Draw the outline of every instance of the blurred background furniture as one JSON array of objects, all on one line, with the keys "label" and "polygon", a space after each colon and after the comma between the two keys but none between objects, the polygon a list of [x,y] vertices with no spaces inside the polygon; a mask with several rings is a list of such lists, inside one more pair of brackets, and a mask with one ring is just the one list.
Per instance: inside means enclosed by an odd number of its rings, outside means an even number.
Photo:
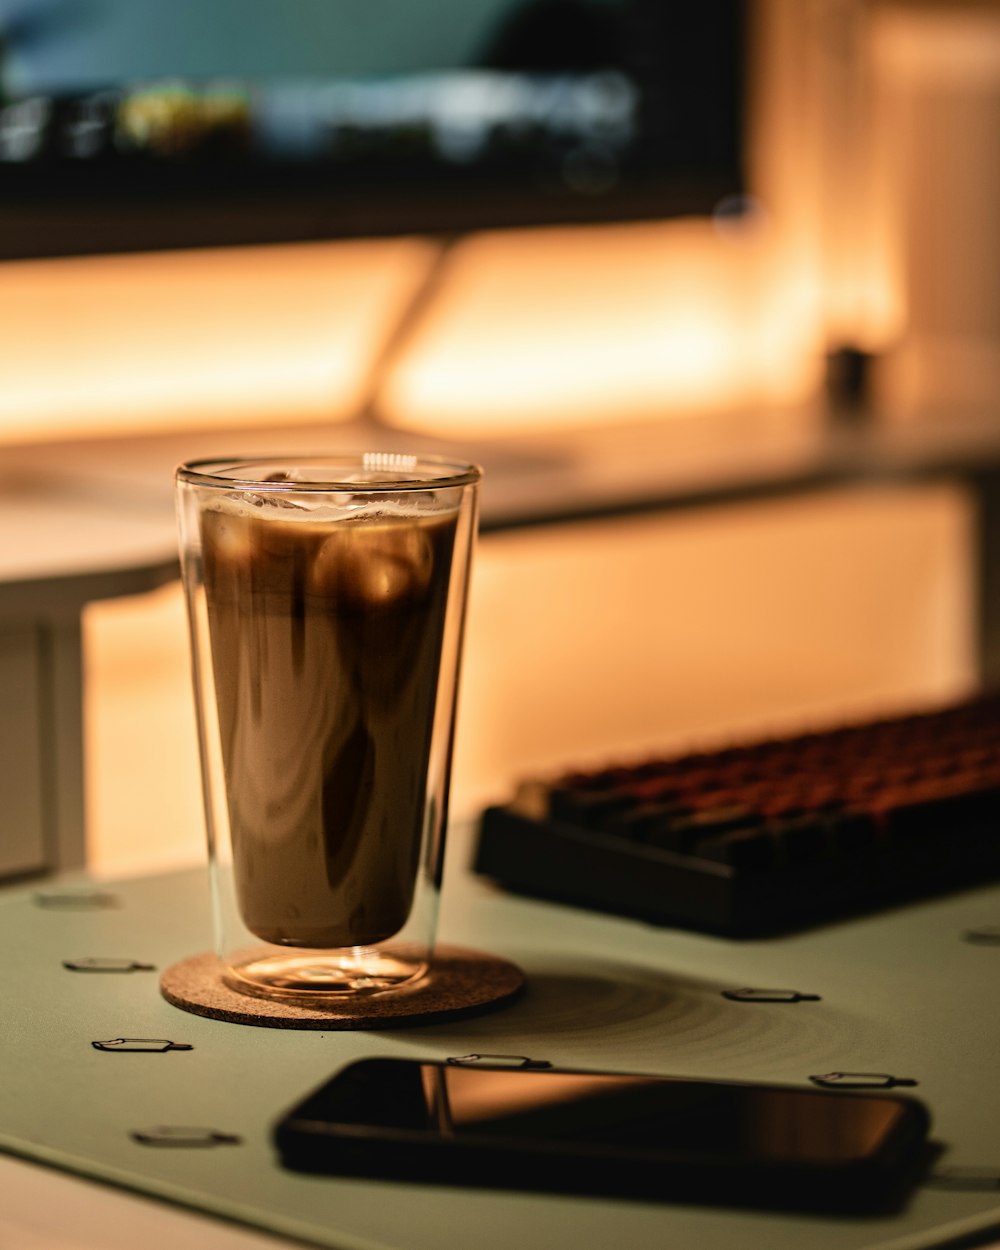
[{"label": "blurred background furniture", "polygon": [[[525,768],[943,699],[994,676],[998,347],[995,143],[1000,85],[1000,7],[990,0],[752,0],[702,4],[525,4],[505,27],[501,3],[437,4],[416,38],[404,17],[336,39],[336,5],[302,5],[300,26],[273,31],[267,4],[254,11],[260,42],[212,37],[236,12],[220,0],[198,44],[177,50],[185,21],[207,21],[199,6],[35,4],[5,5],[0,73],[0,334],[4,347],[0,434],[7,553],[41,550],[23,539],[33,497],[48,520],[112,511],[111,569],[138,543],[139,591],[164,576],[172,541],[170,474],[175,461],[205,451],[351,441],[371,421],[386,445],[454,446],[487,464],[487,510],[470,623],[455,803],[469,813]],[[200,828],[182,610],[170,581],[152,594],[90,599],[83,615],[83,798],[91,864],[119,867],[198,852]],[[39,689],[33,594],[60,562],[13,566],[4,600],[21,691]],[[79,734],[80,717],[65,699],[57,733]],[[22,747],[21,712],[4,729]],[[95,540],[87,576],[106,566]]]}]

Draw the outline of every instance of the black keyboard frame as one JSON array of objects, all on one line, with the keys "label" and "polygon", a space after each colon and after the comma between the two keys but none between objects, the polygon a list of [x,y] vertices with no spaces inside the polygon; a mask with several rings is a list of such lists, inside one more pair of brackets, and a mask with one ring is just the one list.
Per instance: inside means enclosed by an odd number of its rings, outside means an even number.
[{"label": "black keyboard frame", "polygon": [[[480,820],[473,870],[513,892],[671,926],[742,938],[770,936],[986,882],[1000,876],[1000,785],[982,785],[973,793],[952,792],[916,803],[899,800],[871,822],[870,836],[812,859],[790,859],[765,866],[720,862],[643,843],[597,827],[586,827],[546,810],[545,794],[551,783],[532,782],[511,803],[487,807]],[[978,700],[944,712],[894,718],[877,724],[904,736],[911,724],[933,739],[937,727],[969,707],[982,720],[984,707],[1000,712],[1000,702]],[[831,821],[829,837],[836,843],[836,821],[857,813],[843,811],[813,818]],[[749,748],[786,747],[805,738],[790,738]],[[848,726],[847,733],[870,732],[872,725]],[[690,757],[700,767],[715,755]],[[636,776],[650,769],[645,762],[635,766]],[[594,774],[574,774],[584,785]],[[561,778],[550,787],[567,784]]]}]

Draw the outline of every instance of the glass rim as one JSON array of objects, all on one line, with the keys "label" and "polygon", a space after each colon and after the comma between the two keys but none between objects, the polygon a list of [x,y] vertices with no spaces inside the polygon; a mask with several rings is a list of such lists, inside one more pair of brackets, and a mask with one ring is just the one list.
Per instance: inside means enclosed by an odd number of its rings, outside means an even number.
[{"label": "glass rim", "polygon": [[[482,478],[482,469],[477,465],[433,454],[348,451],[344,452],[291,453],[203,457],[181,463],[175,470],[176,481],[188,484],[226,490],[309,493],[314,492],[415,491],[467,486],[476,483]],[[330,470],[321,478],[285,478],[269,480],[248,471],[256,467],[274,470],[315,467],[323,464]],[[351,472],[371,472],[371,479],[349,477]],[[343,471],[344,476],[338,476],[334,469]],[[246,468],[247,476],[239,473]]]}]

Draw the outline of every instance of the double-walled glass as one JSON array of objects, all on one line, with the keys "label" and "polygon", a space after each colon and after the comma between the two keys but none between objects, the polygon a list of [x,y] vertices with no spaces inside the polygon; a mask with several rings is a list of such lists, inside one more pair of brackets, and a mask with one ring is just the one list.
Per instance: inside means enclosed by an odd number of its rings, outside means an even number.
[{"label": "double-walled glass", "polygon": [[183,574],[188,608],[218,954],[229,986],[252,994],[301,1000],[391,991],[419,980],[432,960],[444,844],[457,688],[471,554],[476,530],[479,469],[434,458],[376,454],[192,462],[176,471]]}]

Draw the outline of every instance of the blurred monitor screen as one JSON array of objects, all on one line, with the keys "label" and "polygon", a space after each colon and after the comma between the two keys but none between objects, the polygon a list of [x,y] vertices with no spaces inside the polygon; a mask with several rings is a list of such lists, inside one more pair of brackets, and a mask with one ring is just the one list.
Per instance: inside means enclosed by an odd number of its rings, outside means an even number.
[{"label": "blurred monitor screen", "polygon": [[0,211],[6,218],[0,255],[37,255],[418,232],[448,232],[516,225],[622,220],[714,211],[720,202],[739,203],[742,175],[745,20],[743,0],[165,0],[0,0]]}]

